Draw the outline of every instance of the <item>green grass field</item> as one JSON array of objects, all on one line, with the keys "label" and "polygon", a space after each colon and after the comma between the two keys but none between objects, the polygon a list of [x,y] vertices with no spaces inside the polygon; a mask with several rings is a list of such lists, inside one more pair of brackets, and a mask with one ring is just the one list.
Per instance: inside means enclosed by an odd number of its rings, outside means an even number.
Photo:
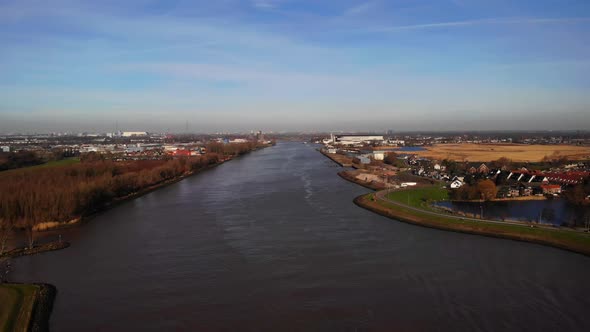
[{"label": "green grass field", "polygon": [[419,208],[428,208],[428,204],[424,204],[429,201],[440,201],[449,200],[448,191],[440,186],[432,186],[430,187],[423,187],[415,188],[388,193],[386,197],[391,200],[399,202],[408,205]]},{"label": "green grass field", "polygon": [[64,166],[75,164],[80,162],[80,158],[68,158],[64,159],[55,161],[51,161],[43,164],[38,165],[24,168],[28,170],[33,169],[46,168]]},{"label": "green grass field", "polygon": [[66,166],[76,164],[80,162],[80,158],[69,158],[55,161],[51,161],[43,164],[27,167],[7,170],[0,172],[0,176],[8,176],[16,172],[29,171],[38,169],[42,169],[56,167]]},{"label": "green grass field", "polygon": [[0,331],[5,332],[13,331],[24,332],[28,331],[36,296],[39,287],[35,285],[13,284],[0,284]]}]

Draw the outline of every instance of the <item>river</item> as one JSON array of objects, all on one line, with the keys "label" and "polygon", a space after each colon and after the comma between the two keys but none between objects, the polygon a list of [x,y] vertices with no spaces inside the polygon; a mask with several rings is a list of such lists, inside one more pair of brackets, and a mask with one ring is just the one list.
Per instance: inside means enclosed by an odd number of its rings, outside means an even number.
[{"label": "river", "polygon": [[352,199],[368,190],[337,177],[338,166],[316,151],[313,146],[299,143],[280,143],[275,146],[252,153],[108,210],[82,226],[61,231],[63,238],[73,244],[68,249],[15,259],[11,280],[48,282],[57,286],[58,294],[50,323],[53,331],[258,331],[264,330],[347,331],[460,331],[575,331],[590,330],[590,257],[533,244],[429,229],[390,220],[355,206]]}]

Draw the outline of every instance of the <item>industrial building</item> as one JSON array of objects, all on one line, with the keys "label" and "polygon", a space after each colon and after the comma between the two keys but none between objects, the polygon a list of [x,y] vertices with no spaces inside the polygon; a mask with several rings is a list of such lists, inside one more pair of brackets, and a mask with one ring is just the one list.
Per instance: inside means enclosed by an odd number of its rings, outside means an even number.
[{"label": "industrial building", "polygon": [[333,144],[352,145],[357,145],[367,143],[383,143],[384,139],[383,135],[349,135],[341,134],[337,135],[331,134],[331,142],[329,142]]},{"label": "industrial building", "polygon": [[146,136],[149,134],[146,132],[123,132],[122,135],[122,137],[126,137],[141,136]]}]

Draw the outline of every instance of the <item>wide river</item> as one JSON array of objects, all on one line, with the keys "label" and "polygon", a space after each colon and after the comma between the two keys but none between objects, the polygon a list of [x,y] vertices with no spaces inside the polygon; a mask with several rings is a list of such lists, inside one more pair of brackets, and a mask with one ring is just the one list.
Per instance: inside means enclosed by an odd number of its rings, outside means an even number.
[{"label": "wide river", "polygon": [[11,279],[21,281],[41,281],[57,285],[58,294],[51,320],[52,331],[299,331],[431,331],[590,331],[590,257],[532,244],[429,229],[390,220],[355,206],[352,199],[368,190],[337,177],[339,167],[316,151],[313,146],[296,143],[280,143],[276,146],[255,152],[113,208],[84,225],[60,232],[64,239],[73,243],[68,249],[15,259]]}]

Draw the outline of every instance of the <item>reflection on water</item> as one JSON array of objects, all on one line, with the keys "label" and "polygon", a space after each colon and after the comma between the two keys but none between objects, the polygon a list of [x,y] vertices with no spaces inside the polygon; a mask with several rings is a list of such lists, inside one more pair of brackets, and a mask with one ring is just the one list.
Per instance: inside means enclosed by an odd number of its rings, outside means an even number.
[{"label": "reflection on water", "polygon": [[56,285],[59,291],[51,321],[52,331],[259,331],[263,330],[346,331],[428,331],[432,330],[455,331],[575,331],[590,330],[590,319],[587,313],[590,304],[590,258],[538,245],[423,228],[387,219],[355,206],[351,200],[367,190],[337,177],[338,167],[307,144],[282,143],[274,147],[261,150],[121,205],[98,216],[91,223],[62,232],[63,239],[73,243],[69,249],[14,260],[13,280],[45,281]]},{"label": "reflection on water", "polygon": [[549,199],[548,200],[516,201],[486,202],[485,203],[467,202],[437,202],[436,205],[446,207],[458,211],[470,214],[480,215],[483,207],[483,213],[485,218],[501,220],[529,221],[558,225],[583,225],[583,221],[588,217],[589,213],[588,208],[572,205],[564,199]]}]

